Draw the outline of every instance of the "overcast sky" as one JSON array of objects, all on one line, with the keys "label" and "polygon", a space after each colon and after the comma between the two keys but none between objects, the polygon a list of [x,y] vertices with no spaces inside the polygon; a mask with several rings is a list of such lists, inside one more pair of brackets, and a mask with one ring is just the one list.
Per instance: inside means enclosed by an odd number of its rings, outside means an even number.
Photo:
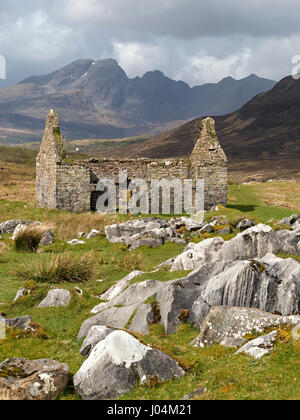
[{"label": "overcast sky", "polygon": [[129,77],[142,76],[146,71],[160,69],[169,77],[186,81],[192,86],[208,82],[216,82],[229,75],[236,78],[241,78],[253,73],[265,77],[278,80],[292,71],[292,57],[300,54],[300,0],[111,0],[0,0],[0,54],[6,58],[7,66],[7,81],[0,80],[0,87],[8,83],[12,84],[31,75],[45,74],[80,58],[100,59],[105,58],[115,58],[127,73]]}]

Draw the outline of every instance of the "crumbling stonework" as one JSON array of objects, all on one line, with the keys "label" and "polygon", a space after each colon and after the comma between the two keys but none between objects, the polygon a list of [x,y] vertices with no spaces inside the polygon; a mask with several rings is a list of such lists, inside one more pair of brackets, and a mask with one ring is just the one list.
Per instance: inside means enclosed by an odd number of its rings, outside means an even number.
[{"label": "crumbling stonework", "polygon": [[203,120],[201,134],[190,157],[185,159],[160,159],[152,160],[144,158],[138,159],[92,159],[80,162],[70,162],[66,157],[64,143],[59,128],[57,115],[52,109],[47,117],[45,132],[37,160],[36,197],[38,205],[43,208],[58,209],[74,212],[86,212],[96,210],[96,202],[99,194],[96,190],[97,183],[101,179],[108,178],[114,180],[117,186],[119,179],[120,170],[127,171],[128,181],[138,178],[146,180],[149,185],[152,179],[158,180],[167,179],[192,179],[196,185],[196,179],[205,179],[205,208],[209,209],[218,204],[227,205],[227,159],[218,141],[215,130],[214,120],[210,118]]}]

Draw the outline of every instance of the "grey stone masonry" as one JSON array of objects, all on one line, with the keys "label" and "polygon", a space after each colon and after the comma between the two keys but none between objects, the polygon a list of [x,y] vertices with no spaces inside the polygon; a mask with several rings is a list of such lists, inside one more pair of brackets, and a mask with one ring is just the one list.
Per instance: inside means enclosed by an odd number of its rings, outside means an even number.
[{"label": "grey stone masonry", "polygon": [[127,171],[128,181],[138,178],[144,179],[149,185],[152,179],[158,180],[167,179],[192,179],[195,186],[197,179],[205,179],[205,209],[209,209],[218,204],[227,205],[227,158],[218,141],[216,133],[214,120],[210,118],[202,120],[200,130],[201,134],[190,157],[179,159],[157,159],[153,160],[145,158],[133,159],[91,159],[87,161],[81,161],[72,162],[68,160],[65,151],[64,144],[59,127],[57,115],[52,109],[47,117],[45,131],[36,164],[36,197],[37,203],[41,208],[59,209],[78,213],[96,210],[96,203],[98,196],[96,190],[96,185],[100,179],[108,178],[114,180],[118,187],[120,170]]}]

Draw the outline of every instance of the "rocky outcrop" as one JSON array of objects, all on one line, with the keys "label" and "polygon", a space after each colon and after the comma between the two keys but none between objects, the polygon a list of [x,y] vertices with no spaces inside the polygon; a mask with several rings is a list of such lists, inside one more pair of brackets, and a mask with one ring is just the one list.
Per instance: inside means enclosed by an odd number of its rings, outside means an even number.
[{"label": "rocky outcrop", "polygon": [[48,293],[46,297],[38,306],[38,308],[60,307],[63,307],[68,305],[70,301],[71,297],[71,293],[67,290],[61,289],[53,289],[48,292]]},{"label": "rocky outcrop", "polygon": [[185,372],[175,361],[165,354],[142,344],[132,336],[123,331],[117,331],[108,335],[106,339],[98,343],[74,377],[74,384],[77,391],[84,400],[94,400],[115,399],[128,392],[136,385],[137,381],[144,386],[154,381],[157,383],[184,376]]},{"label": "rocky outcrop", "polygon": [[133,284],[120,294],[115,297],[108,302],[104,303],[101,303],[91,311],[97,315],[86,320],[82,325],[77,339],[80,340],[86,336],[92,326],[98,325],[122,329],[126,326],[131,317],[138,308],[149,298],[156,296],[161,287],[165,287],[163,283],[152,280],[146,280],[148,281]]},{"label": "rocky outcrop", "polygon": [[67,385],[69,380],[68,366],[48,359],[30,361],[22,358],[16,358],[7,360],[0,364],[0,400],[56,400],[59,395],[63,392]]},{"label": "rocky outcrop", "polygon": [[131,250],[133,250],[143,246],[158,247],[162,245],[166,242],[177,242],[181,245],[186,244],[182,240],[181,235],[177,232],[176,227],[165,220],[154,218],[148,218],[144,219],[139,219],[120,224],[108,226],[105,227],[106,238],[112,243],[123,243]]},{"label": "rocky outcrop", "polygon": [[224,306],[211,309],[201,328],[201,334],[191,343],[195,346],[204,347],[217,343],[223,346],[230,347],[238,347],[247,342],[245,336],[255,333],[262,334],[271,328],[277,329],[281,327],[292,327],[300,323],[300,316],[282,316],[264,312],[258,309],[237,307],[229,307]]},{"label": "rocky outcrop", "polygon": [[160,309],[162,322],[167,333],[175,333],[181,322],[182,315],[188,314],[188,321],[200,329],[205,318],[213,307],[224,306],[254,308],[271,313],[279,313],[285,316],[300,313],[300,265],[296,260],[279,258],[272,254],[268,254],[263,258],[259,259],[236,261],[218,261],[202,264],[199,269],[195,270],[185,278],[168,282],[158,291],[157,298]]},{"label": "rocky outcrop", "polygon": [[275,231],[269,226],[261,224],[244,231],[229,241],[225,241],[219,237],[205,240],[197,244],[189,244],[181,255],[176,258],[170,271],[189,270],[198,268],[202,263],[223,260],[227,261],[244,260],[249,260],[262,257],[269,253],[275,254],[281,250],[279,239]]},{"label": "rocky outcrop", "polygon": [[284,259],[278,258],[271,254],[269,254],[263,258],[251,261],[238,261],[224,268],[224,271],[210,278],[208,282],[201,288],[200,294],[194,302],[191,312],[190,318],[199,329],[210,308],[217,306],[232,306],[252,308],[256,308],[266,312],[275,313],[280,313],[285,316],[299,313],[300,283],[300,264],[296,261],[292,259]]}]

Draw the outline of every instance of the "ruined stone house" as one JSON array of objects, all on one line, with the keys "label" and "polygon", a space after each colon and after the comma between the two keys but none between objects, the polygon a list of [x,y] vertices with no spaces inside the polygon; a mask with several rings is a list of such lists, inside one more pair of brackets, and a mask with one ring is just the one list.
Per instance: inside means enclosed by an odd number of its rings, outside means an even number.
[{"label": "ruined stone house", "polygon": [[216,133],[214,120],[210,118],[203,120],[201,130],[190,158],[168,159],[149,159],[145,158],[133,159],[93,159],[73,162],[67,159],[64,143],[60,132],[57,114],[52,109],[47,117],[44,135],[36,163],[36,195],[37,203],[41,208],[58,209],[74,212],[82,212],[95,211],[97,198],[100,194],[95,190],[99,179],[108,178],[114,179],[117,185],[120,170],[126,170],[128,174],[128,180],[139,178],[149,181],[153,179],[201,179],[205,179],[205,208],[209,209],[218,204],[227,205],[227,158],[218,141]]}]

